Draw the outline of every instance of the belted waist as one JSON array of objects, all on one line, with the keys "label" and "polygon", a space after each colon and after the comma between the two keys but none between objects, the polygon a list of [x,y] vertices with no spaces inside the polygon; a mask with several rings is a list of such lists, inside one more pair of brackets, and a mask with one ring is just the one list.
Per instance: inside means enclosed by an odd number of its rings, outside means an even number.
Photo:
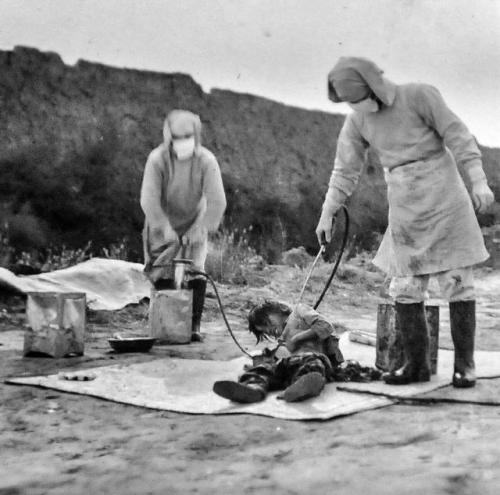
[{"label": "belted waist", "polygon": [[420,162],[427,162],[439,159],[445,155],[447,151],[448,150],[444,149],[439,152],[418,160],[410,160],[396,165],[390,168],[384,167],[385,172],[391,172],[397,168],[399,168],[408,165],[414,164]]}]

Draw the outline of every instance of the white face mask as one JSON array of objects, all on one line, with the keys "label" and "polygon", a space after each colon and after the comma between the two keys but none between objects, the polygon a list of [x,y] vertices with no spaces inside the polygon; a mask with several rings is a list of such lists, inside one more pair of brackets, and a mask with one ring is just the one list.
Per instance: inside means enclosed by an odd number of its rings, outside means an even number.
[{"label": "white face mask", "polygon": [[177,159],[181,160],[185,160],[190,158],[193,156],[195,148],[195,140],[194,136],[192,136],[187,138],[177,139],[172,140],[172,147]]},{"label": "white face mask", "polygon": [[366,113],[373,113],[379,111],[379,104],[373,98],[367,98],[357,103],[348,103],[350,108],[357,112]]}]

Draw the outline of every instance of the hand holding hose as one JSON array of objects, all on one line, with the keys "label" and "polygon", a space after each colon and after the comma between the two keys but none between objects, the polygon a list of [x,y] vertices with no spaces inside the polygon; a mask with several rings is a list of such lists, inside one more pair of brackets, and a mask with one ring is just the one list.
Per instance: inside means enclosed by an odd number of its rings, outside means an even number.
[{"label": "hand holding hose", "polygon": [[179,244],[179,238],[176,232],[170,224],[171,223],[167,223],[163,228],[163,233],[162,231],[163,239],[164,243],[167,245],[175,244]]},{"label": "hand holding hose", "polygon": [[317,226],[315,231],[318,239],[318,243],[322,246],[330,243],[332,238],[332,234],[334,218],[337,212],[341,205],[339,205],[338,208],[333,208],[323,209]]}]

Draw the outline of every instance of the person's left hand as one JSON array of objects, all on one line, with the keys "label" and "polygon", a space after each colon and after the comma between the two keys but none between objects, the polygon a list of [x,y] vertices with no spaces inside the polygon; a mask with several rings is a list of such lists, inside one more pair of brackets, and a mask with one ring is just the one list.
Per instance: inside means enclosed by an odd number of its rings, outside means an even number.
[{"label": "person's left hand", "polygon": [[290,352],[294,352],[299,346],[303,339],[304,339],[305,335],[304,331],[298,333],[289,339],[286,345],[286,346]]},{"label": "person's left hand", "polygon": [[477,212],[481,213],[485,213],[494,201],[494,195],[490,188],[485,182],[481,181],[472,185],[471,195],[474,206]]},{"label": "person's left hand", "polygon": [[297,338],[297,335],[294,335],[287,343],[287,348],[290,352],[294,352],[299,345],[300,341],[301,340]]},{"label": "person's left hand", "polygon": [[195,244],[202,243],[206,239],[207,235],[207,229],[202,225],[195,223],[188,230],[182,237],[182,243],[187,246]]}]

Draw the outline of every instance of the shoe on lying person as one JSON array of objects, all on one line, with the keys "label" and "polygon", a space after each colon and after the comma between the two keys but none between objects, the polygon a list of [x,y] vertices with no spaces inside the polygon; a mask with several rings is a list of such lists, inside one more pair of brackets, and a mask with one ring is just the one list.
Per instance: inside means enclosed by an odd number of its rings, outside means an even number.
[{"label": "shoe on lying person", "polygon": [[239,382],[224,380],[226,381],[218,381],[214,383],[213,390],[217,395],[235,402],[242,403],[250,403],[259,402],[265,399],[267,393],[258,384],[244,384]]},{"label": "shoe on lying person", "polygon": [[324,387],[326,381],[323,375],[317,372],[311,372],[300,377],[288,387],[285,390],[278,398],[285,400],[287,402],[295,402],[305,400],[319,395]]}]

